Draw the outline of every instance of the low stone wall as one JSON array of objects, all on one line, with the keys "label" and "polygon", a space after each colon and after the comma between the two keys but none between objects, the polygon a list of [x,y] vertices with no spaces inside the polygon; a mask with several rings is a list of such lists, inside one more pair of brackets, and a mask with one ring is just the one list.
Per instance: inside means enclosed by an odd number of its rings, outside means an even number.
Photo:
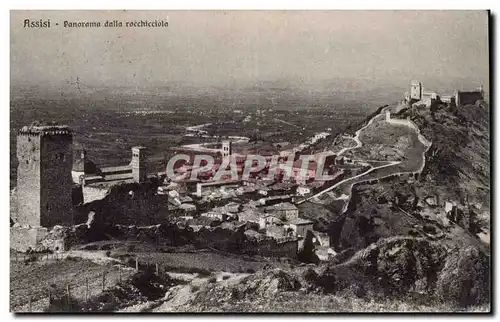
[{"label": "low stone wall", "polygon": [[11,233],[11,248],[27,251],[28,247],[39,250],[46,249],[54,251],[65,251],[74,246],[105,239],[111,239],[127,241],[139,241],[153,244],[173,246],[179,246],[189,244],[193,244],[198,247],[205,247],[238,254],[258,255],[268,257],[282,257],[297,258],[298,240],[293,238],[278,240],[271,238],[265,238],[261,240],[249,240],[245,234],[245,225],[238,229],[225,229],[221,227],[204,227],[197,231],[188,226],[181,226],[170,223],[147,226],[123,225],[106,226],[106,227],[83,224],[70,227],[56,226],[50,231],[36,234],[36,230],[27,232]]},{"label": "low stone wall", "polygon": [[48,232],[46,228],[31,228],[15,227],[15,226],[10,228],[10,248],[21,252],[25,252],[29,250],[36,250],[40,247],[40,242],[47,236]]}]

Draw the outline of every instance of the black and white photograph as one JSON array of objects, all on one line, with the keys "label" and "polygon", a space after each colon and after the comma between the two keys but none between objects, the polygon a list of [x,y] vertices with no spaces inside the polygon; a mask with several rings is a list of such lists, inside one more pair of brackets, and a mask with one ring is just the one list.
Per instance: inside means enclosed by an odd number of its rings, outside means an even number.
[{"label": "black and white photograph", "polygon": [[492,255],[490,250],[492,206],[491,120],[492,12],[484,10],[218,10],[9,10],[9,31],[10,271],[9,306],[11,314],[53,313],[191,313],[238,313],[251,314],[272,313],[492,313]]}]

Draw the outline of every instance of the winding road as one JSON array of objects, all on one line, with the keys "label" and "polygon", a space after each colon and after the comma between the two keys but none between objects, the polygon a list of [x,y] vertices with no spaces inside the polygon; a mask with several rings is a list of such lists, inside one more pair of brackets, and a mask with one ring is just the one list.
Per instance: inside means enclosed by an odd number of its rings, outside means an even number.
[{"label": "winding road", "polygon": [[[356,149],[362,146],[362,143],[360,139],[360,134],[378,118],[384,117],[385,113],[385,121],[390,124],[408,127],[415,131],[420,142],[426,147],[424,152],[422,154],[422,164],[417,171],[409,172],[393,171],[393,173],[387,174],[376,179],[407,173],[420,173],[423,169],[425,165],[425,154],[432,144],[433,143],[429,141],[420,133],[420,129],[411,120],[401,119],[391,119],[390,114],[389,107],[383,109],[380,113],[376,115],[364,126],[355,133],[354,139],[356,143],[356,146],[341,149],[337,154],[339,156],[350,150]],[[298,202],[295,204],[301,204],[312,199],[316,199],[325,194],[348,182],[353,181],[366,175],[376,170],[397,165],[402,163],[402,161],[385,161],[389,163],[380,166],[374,167],[360,174],[343,180],[326,189],[321,191],[316,194]],[[360,180],[352,183],[350,189],[350,194],[347,198],[343,198],[345,201],[343,212],[345,210],[348,204],[352,193],[352,186],[357,183],[374,179],[372,178],[368,178],[365,180]]]}]

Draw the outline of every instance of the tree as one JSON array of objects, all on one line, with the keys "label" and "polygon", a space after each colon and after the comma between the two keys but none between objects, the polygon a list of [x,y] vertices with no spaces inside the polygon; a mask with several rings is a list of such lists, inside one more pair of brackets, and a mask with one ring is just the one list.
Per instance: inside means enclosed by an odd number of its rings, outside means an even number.
[{"label": "tree", "polygon": [[299,252],[298,257],[299,260],[306,263],[318,263],[319,259],[315,253],[315,247],[313,241],[314,233],[313,235],[312,231],[308,230],[305,237],[303,247],[303,249]]}]

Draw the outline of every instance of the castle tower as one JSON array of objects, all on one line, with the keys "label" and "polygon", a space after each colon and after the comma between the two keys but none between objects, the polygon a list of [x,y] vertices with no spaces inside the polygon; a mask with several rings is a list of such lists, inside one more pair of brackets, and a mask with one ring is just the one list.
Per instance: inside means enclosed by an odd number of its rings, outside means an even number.
[{"label": "castle tower", "polygon": [[223,141],[222,144],[222,157],[225,158],[228,156],[232,155],[232,142],[230,141]]},{"label": "castle tower", "polygon": [[422,98],[422,94],[423,90],[421,82],[417,81],[412,81],[411,84],[410,98],[414,100],[421,100]]},{"label": "castle tower", "polygon": [[134,181],[141,183],[145,182],[147,178],[147,148],[140,146],[132,147],[132,160],[131,164],[132,168],[132,173]]},{"label": "castle tower", "polygon": [[17,197],[18,207],[17,222],[23,226],[40,227],[51,227],[55,225],[73,225],[72,192],[72,169],[73,159],[71,130],[67,126],[47,125],[24,126],[19,132],[17,138],[17,158],[19,163],[17,174]]}]

